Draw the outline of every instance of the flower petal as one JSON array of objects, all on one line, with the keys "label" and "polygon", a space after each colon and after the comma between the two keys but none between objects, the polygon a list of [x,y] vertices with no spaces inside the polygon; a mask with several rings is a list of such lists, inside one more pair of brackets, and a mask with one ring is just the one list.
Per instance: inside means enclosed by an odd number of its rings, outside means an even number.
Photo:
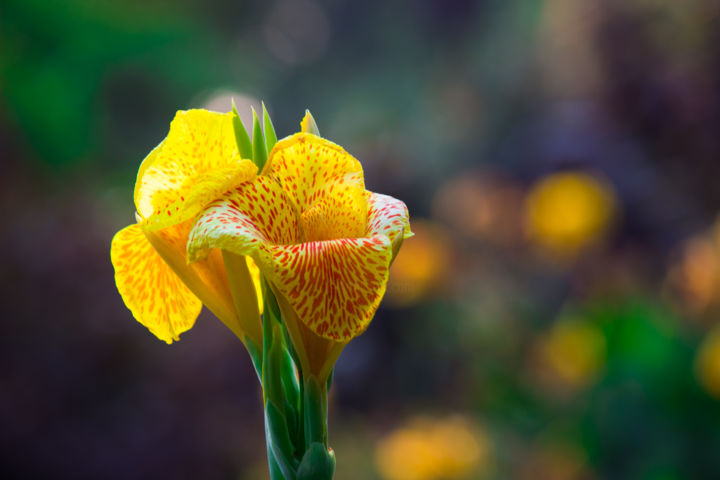
[{"label": "flower petal", "polygon": [[111,260],[114,267],[117,287],[126,305],[131,311],[136,320],[145,326],[160,339],[170,343],[174,340],[179,340],[179,335],[192,327],[202,308],[202,303],[184,284],[158,254],[144,235],[140,226],[135,224],[123,229],[116,234],[111,243]]},{"label": "flower petal", "polygon": [[353,175],[336,179],[325,185],[312,207],[302,213],[301,217],[304,234],[304,241],[318,241],[342,238],[355,238],[365,236],[367,220],[367,202],[363,182],[357,180],[357,176]]},{"label": "flower petal", "polygon": [[401,233],[403,238],[408,238],[413,235],[410,229],[408,209],[403,202],[392,197],[386,195],[370,192],[366,192],[368,205],[368,217],[366,231],[366,235],[371,235],[382,234],[387,235],[393,242]]},{"label": "flower petal", "polygon": [[362,333],[368,326],[381,300],[386,288],[389,266],[392,256],[392,244],[386,235],[376,235],[368,238],[342,239],[305,243],[297,245],[281,245],[269,247],[268,255],[261,251],[255,258],[261,270],[295,311],[299,319],[313,332],[325,338],[337,341],[346,341]]},{"label": "flower petal", "polygon": [[362,168],[359,162],[341,147],[329,141],[309,133],[299,133],[278,142],[273,149],[262,173],[273,178],[280,183],[285,191],[295,204],[300,212],[308,210],[323,193],[325,186],[335,180],[351,176],[363,185]]},{"label": "flower petal", "polygon": [[296,243],[301,230],[298,216],[291,201],[281,187],[269,177],[259,176],[254,179],[239,186],[208,207],[197,220],[190,234],[187,246],[188,258],[191,262],[204,259],[212,248],[219,248],[240,255],[250,255],[258,250],[261,246],[278,244],[282,245]]},{"label": "flower petal", "polygon": [[258,168],[249,160],[242,160],[238,152],[232,122],[233,115],[199,110],[177,111],[166,139],[147,156],[140,167],[135,188],[135,204],[146,229],[157,230],[180,223],[193,217],[206,205],[237,184],[255,176]]},{"label": "flower petal", "polygon": [[[220,250],[209,251],[203,260],[188,264],[186,256],[186,248],[193,221],[188,221],[159,231],[144,231],[145,236],[157,252],[194,294],[229,328],[244,342],[246,335],[257,343],[262,342],[261,326],[259,317],[262,305],[245,302],[242,308],[238,308],[233,298],[223,256]],[[256,290],[259,286],[251,273],[244,272],[245,275],[250,275]]]}]

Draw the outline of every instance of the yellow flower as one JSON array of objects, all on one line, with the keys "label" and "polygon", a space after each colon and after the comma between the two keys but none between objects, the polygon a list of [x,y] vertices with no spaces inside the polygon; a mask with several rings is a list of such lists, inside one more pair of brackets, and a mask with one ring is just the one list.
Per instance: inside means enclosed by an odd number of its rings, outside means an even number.
[{"label": "yellow flower", "polygon": [[[299,357],[303,371],[325,379],[344,345],[367,328],[386,289],[389,266],[403,239],[411,235],[407,209],[403,202],[390,197],[366,191],[361,164],[340,146],[304,131],[277,142],[261,174],[231,190],[205,209],[193,226],[188,243],[188,257],[192,262],[206,261],[215,247],[237,255],[252,257],[277,297],[284,321]],[[313,126],[306,116],[302,128],[309,131]]]},{"label": "yellow flower", "polygon": [[381,476],[387,480],[429,480],[474,478],[482,471],[487,469],[490,455],[489,441],[481,431],[467,420],[461,417],[452,417],[444,419],[419,418],[412,421],[407,425],[391,433],[378,444],[375,457],[375,463]]},{"label": "yellow flower", "polygon": [[543,179],[533,187],[527,198],[526,230],[531,240],[544,251],[558,257],[572,257],[589,246],[603,235],[610,225],[615,209],[615,194],[609,186],[588,174],[576,172],[566,172],[551,175]]},{"label": "yellow flower", "polygon": [[195,217],[211,202],[233,187],[256,176],[257,168],[250,160],[241,159],[237,149],[232,123],[232,114],[222,114],[200,110],[178,111],[167,136],[142,162],[135,187],[136,223],[123,229],[114,236],[111,247],[111,255],[117,287],[125,303],[136,319],[159,338],[169,343],[179,339],[179,334],[191,328],[204,304],[244,342],[247,336],[258,345],[262,342],[256,286],[247,272],[254,270],[257,285],[258,270],[251,261],[223,255],[220,251],[211,252],[203,261],[188,264],[186,260],[186,244]]}]

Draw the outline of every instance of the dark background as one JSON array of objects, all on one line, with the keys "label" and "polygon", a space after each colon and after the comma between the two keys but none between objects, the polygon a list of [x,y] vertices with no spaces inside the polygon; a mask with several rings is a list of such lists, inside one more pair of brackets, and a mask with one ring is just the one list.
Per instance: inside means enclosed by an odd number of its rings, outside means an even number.
[{"label": "dark background", "polygon": [[[132,191],[139,162],[165,136],[175,110],[201,107],[226,111],[232,95],[243,113],[264,99],[280,137],[295,132],[306,107],[311,109],[324,136],[344,146],[364,164],[367,188],[406,201],[417,236],[407,242],[393,270],[389,293],[367,333],[350,344],[338,363],[331,400],[330,442],[338,456],[338,479],[430,480],[443,478],[676,480],[717,478],[720,465],[720,329],[715,331],[720,303],[720,231],[714,225],[720,202],[720,5],[714,0],[661,1],[491,0],[348,1],[294,0],[251,2],[217,0],[89,1],[4,0],[0,5],[0,326],[0,474],[1,478],[147,479],[256,479],[266,475],[260,391],[241,343],[206,310],[179,343],[167,346],[134,321],[115,288],[108,250],[113,233],[134,221]],[[419,447],[397,433],[417,428],[418,419],[470,429],[479,448],[441,476],[428,467],[408,464],[399,475],[382,466],[383,450],[398,466],[411,461]],[[463,436],[420,435],[420,440],[454,442]]]}]

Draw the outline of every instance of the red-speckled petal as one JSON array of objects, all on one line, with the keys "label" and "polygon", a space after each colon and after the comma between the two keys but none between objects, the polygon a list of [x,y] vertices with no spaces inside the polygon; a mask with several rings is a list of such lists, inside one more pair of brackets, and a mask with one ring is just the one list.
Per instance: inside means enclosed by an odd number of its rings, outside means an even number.
[{"label": "red-speckled petal", "polygon": [[347,341],[363,332],[369,324],[385,292],[392,253],[391,240],[385,235],[377,235],[367,238],[341,239],[284,246],[273,246],[269,248],[269,255],[258,255],[256,261],[261,270],[292,307],[301,321],[316,334],[335,341]]},{"label": "red-speckled petal", "polygon": [[136,320],[148,328],[154,335],[168,343],[179,339],[179,335],[192,327],[202,308],[202,303],[184,284],[158,254],[144,235],[139,225],[135,224],[127,227],[117,233],[113,239],[111,247],[111,260],[115,270],[116,285],[126,305],[131,311]]},{"label": "red-speckled petal", "polygon": [[358,180],[356,175],[349,175],[345,177],[338,178],[326,184],[321,191],[312,207],[302,213],[301,217],[304,234],[304,241],[319,241],[343,238],[356,238],[366,236],[367,212],[367,202],[363,182]]},{"label": "red-speckled petal", "polygon": [[341,147],[329,141],[309,133],[298,133],[292,136],[277,142],[262,173],[271,177],[280,183],[285,191],[295,204],[300,212],[304,212],[312,207],[324,193],[325,186],[339,179],[352,177],[363,186],[362,165]]},{"label": "red-speckled petal", "polygon": [[189,261],[194,261],[205,258],[211,248],[219,248],[240,255],[252,255],[260,248],[269,245],[277,245],[292,244],[297,242],[301,231],[299,219],[292,202],[280,186],[269,177],[260,176],[239,186],[208,207],[197,220],[190,234],[187,247]]},{"label": "red-speckled petal", "polygon": [[178,111],[171,125],[167,138],[147,156],[140,167],[135,188],[135,204],[146,230],[157,230],[171,226],[193,218],[205,206],[233,187],[255,176],[258,168],[249,160],[241,159],[237,149],[232,122],[232,113],[224,114],[202,110]]},{"label": "red-speckled petal", "polygon": [[386,195],[370,192],[366,192],[368,209],[368,217],[365,235],[368,236],[379,234],[387,235],[392,242],[401,234],[403,239],[408,238],[413,235],[410,228],[408,209],[405,204],[401,201]]}]

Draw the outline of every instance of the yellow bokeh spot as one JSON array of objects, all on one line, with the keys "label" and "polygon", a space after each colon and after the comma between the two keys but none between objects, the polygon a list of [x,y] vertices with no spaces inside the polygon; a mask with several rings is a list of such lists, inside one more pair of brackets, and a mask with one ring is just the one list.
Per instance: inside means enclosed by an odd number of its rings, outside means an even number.
[{"label": "yellow bokeh spot", "polygon": [[488,439],[479,428],[463,417],[457,416],[443,419],[417,418],[407,425],[396,430],[380,441],[376,450],[375,461],[378,472],[386,480],[445,480],[469,478],[477,478],[478,474],[487,469],[490,456],[490,447]]},{"label": "yellow bokeh spot", "polygon": [[404,307],[414,305],[427,296],[433,288],[441,284],[447,272],[450,256],[449,240],[443,229],[438,225],[426,220],[413,220],[413,237],[405,240],[391,268],[386,296],[387,302],[395,306]]},{"label": "yellow bokeh spot", "polygon": [[588,322],[580,320],[560,320],[540,342],[540,354],[543,365],[554,378],[566,386],[573,388],[581,388],[587,386],[595,380],[604,366],[606,354],[606,342],[603,333],[599,328]]},{"label": "yellow bokeh spot", "polygon": [[711,331],[703,341],[700,347],[696,358],[695,369],[698,380],[708,393],[720,400],[720,327],[717,327]]},{"label": "yellow bokeh spot", "polygon": [[539,181],[530,191],[526,200],[526,232],[530,240],[547,253],[559,257],[572,257],[597,241],[605,234],[609,227],[615,210],[616,201],[614,192],[609,185],[586,173],[574,172],[552,174]]}]

